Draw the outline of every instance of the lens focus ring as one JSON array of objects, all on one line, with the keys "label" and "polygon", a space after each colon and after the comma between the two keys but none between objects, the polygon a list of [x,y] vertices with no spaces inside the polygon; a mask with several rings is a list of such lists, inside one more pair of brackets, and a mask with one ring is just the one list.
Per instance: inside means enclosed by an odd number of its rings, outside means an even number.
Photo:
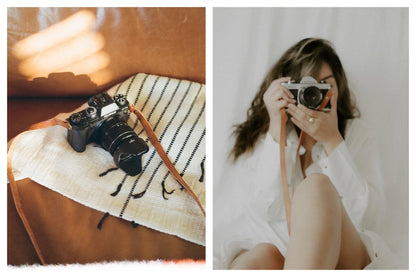
[{"label": "lens focus ring", "polygon": [[323,95],[320,89],[314,86],[310,86],[308,87],[302,88],[299,92],[299,103],[311,109],[316,109],[321,104],[323,99]]}]

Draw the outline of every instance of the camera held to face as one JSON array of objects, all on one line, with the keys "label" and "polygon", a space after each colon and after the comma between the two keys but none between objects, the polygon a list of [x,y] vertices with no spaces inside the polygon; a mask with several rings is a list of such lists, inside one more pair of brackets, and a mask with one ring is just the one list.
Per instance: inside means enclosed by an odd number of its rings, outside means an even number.
[{"label": "camera held to face", "polygon": [[96,143],[109,152],[113,157],[115,164],[132,177],[138,174],[142,171],[142,155],[150,150],[147,145],[127,124],[130,112],[128,102],[125,96],[121,95],[115,95],[114,98],[110,97],[107,92],[103,92],[89,99],[88,103],[89,107],[79,112],[72,114],[67,120],[70,124],[67,135],[68,143],[78,152],[84,152],[88,143]]},{"label": "camera held to face", "polygon": [[[289,81],[288,83],[282,83],[283,86],[289,89],[294,96],[298,105],[298,103],[303,105],[310,109],[318,110],[319,107],[323,101],[327,92],[331,89],[331,85],[322,80],[320,84],[312,77],[308,76],[302,78],[301,83],[293,83]],[[330,102],[324,107],[323,111],[327,111],[330,110]]]}]

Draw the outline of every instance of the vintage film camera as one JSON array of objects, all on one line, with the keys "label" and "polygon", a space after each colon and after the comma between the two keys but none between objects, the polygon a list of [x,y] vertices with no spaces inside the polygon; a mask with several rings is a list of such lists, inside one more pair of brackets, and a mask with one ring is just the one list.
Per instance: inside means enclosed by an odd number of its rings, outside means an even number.
[{"label": "vintage film camera", "polygon": [[[289,89],[294,96],[298,105],[298,103],[303,105],[310,109],[318,110],[319,107],[324,99],[327,92],[331,89],[331,85],[322,80],[319,84],[313,77],[308,76],[304,76],[299,83],[293,83],[289,81],[288,83],[282,83],[283,86]],[[330,102],[324,107],[323,111],[330,111]]]},{"label": "vintage film camera", "polygon": [[95,143],[101,146],[113,156],[115,164],[129,175],[134,176],[138,174],[142,171],[142,155],[150,150],[147,145],[127,124],[130,112],[128,102],[125,96],[121,95],[115,95],[114,98],[110,97],[107,92],[103,92],[89,99],[88,103],[89,107],[79,112],[72,114],[67,120],[70,125],[67,135],[67,139],[69,143],[77,152],[84,152],[88,143]]}]

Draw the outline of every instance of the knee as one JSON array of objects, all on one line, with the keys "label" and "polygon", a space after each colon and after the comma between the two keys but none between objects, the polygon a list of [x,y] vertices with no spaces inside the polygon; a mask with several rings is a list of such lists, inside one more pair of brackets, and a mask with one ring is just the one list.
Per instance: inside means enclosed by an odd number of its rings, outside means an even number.
[{"label": "knee", "polygon": [[284,258],[276,246],[272,244],[268,243],[262,243],[257,245],[252,249],[249,252],[250,257],[249,258],[250,261],[246,263],[246,269],[282,269],[284,264]]},{"label": "knee", "polygon": [[253,248],[253,252],[255,252],[259,254],[258,256],[273,257],[277,257],[281,255],[280,252],[276,246],[270,243],[260,243]]}]

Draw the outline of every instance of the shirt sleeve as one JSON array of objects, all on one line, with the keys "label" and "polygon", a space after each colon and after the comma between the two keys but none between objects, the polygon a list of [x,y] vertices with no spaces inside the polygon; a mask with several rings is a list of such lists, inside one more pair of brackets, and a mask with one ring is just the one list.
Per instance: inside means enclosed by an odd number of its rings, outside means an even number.
[{"label": "shirt sleeve", "polygon": [[[375,229],[377,228],[378,223],[383,201],[383,182],[380,161],[375,138],[371,136],[363,126],[352,126],[346,131],[350,132],[346,137],[345,141],[341,142],[331,154],[323,159],[319,162],[324,174],[328,176],[337,189],[342,200],[345,208],[356,228]],[[359,124],[360,122],[354,123]]]},{"label": "shirt sleeve", "polygon": [[[256,197],[249,200],[251,208],[255,210],[257,214],[261,215],[263,214],[267,220],[272,221],[285,220],[284,202],[284,198],[282,190],[280,154],[280,144],[273,140],[271,135],[267,133],[261,146],[251,162],[252,168],[251,167],[252,174],[250,174],[248,181],[253,185],[252,196]],[[285,148],[285,153],[286,167],[289,181],[295,163],[297,143],[288,136],[288,139]]]},{"label": "shirt sleeve", "polygon": [[283,203],[279,200],[281,196],[280,167],[280,158],[279,144],[273,140],[270,134],[267,134],[260,139],[253,152],[245,154],[234,163],[228,164],[228,170],[222,174],[221,181],[222,185],[215,190],[214,205],[214,242],[216,246],[214,256],[218,257],[220,261],[227,261],[228,258],[235,256],[236,253],[231,253],[229,247],[229,242],[246,237],[249,238],[255,235],[256,227],[253,227],[253,215],[262,222],[267,222],[267,220],[275,220],[279,214],[285,215],[280,209],[275,207]]}]

